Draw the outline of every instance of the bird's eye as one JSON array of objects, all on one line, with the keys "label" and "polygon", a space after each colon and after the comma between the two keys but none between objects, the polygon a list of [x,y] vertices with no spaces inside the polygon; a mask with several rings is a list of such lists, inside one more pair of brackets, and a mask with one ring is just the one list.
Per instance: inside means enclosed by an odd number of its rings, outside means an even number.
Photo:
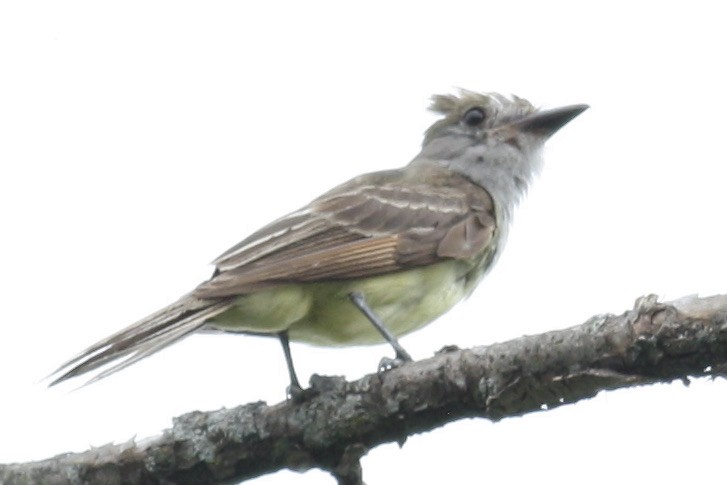
[{"label": "bird's eye", "polygon": [[470,127],[475,127],[480,125],[485,119],[485,114],[483,109],[479,107],[473,107],[466,111],[463,116],[462,119],[465,124]]}]

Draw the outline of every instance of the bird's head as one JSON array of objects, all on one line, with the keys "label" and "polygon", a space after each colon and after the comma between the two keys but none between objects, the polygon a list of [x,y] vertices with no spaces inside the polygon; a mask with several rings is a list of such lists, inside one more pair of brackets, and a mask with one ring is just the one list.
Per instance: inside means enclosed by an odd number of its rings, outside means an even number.
[{"label": "bird's head", "polygon": [[515,96],[508,97],[495,93],[479,93],[463,90],[457,95],[434,95],[430,109],[443,116],[426,131],[421,153],[411,163],[433,163],[464,175],[491,192],[497,203],[511,208],[523,195],[535,174],[539,172],[542,165],[541,150],[546,140],[567,123],[585,110],[588,105],[575,105],[548,110],[539,110],[526,100]]}]

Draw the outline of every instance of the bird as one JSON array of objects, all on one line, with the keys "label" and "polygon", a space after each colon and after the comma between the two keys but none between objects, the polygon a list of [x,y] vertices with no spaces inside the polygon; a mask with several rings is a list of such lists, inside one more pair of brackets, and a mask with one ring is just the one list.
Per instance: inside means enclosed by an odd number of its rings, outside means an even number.
[{"label": "bird", "polygon": [[173,303],[94,344],[60,366],[51,376],[50,386],[96,370],[88,384],[111,375],[197,332],[227,332],[277,337],[281,342],[290,380],[289,394],[299,396],[303,389],[294,368],[289,341],[336,347],[389,342],[397,355],[386,364],[394,367],[413,360],[397,339],[430,323],[471,294],[502,252],[513,212],[543,164],[542,149],[549,137],[589,107],[583,103],[543,111],[521,97],[461,90],[453,94],[433,95],[430,108],[439,117],[425,132],[420,152],[404,167],[360,175],[326,192],[298,210],[273,221],[215,258],[213,275]]}]

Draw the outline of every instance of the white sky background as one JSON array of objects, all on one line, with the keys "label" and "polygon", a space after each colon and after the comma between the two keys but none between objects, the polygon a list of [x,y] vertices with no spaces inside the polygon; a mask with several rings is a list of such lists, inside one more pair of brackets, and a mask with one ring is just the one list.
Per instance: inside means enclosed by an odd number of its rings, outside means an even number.
[{"label": "white sky background", "polygon": [[[708,295],[727,291],[724,128],[727,105],[724,14],[710,4],[625,3],[491,2],[350,6],[309,2],[88,2],[3,2],[0,6],[0,279],[3,313],[0,325],[0,462],[24,461],[159,433],[178,414],[262,400],[273,403],[283,399],[287,376],[278,342],[271,339],[225,336],[195,336],[99,384],[71,393],[72,385],[48,391],[38,380],[86,346],[168,303],[210,275],[208,261],[257,228],[356,174],[403,165],[418,152],[422,133],[435,117],[426,111],[430,94],[451,92],[455,87],[518,94],[543,107],[586,102],[592,107],[549,141],[545,169],[516,215],[505,254],[471,299],[401,343],[417,358],[427,357],[447,343],[467,347],[578,324],[597,313],[625,311],[640,294],[655,293],[667,299],[694,293]],[[500,482],[578,484],[715,482],[723,477],[726,382],[701,380],[686,388],[679,383],[613,392],[571,406],[493,424],[483,420],[462,421],[409,439],[402,449],[390,444],[373,449],[362,461],[367,484]],[[293,352],[302,380],[315,372],[356,378],[374,370],[386,346],[328,350],[294,344]],[[318,470],[301,475],[285,471],[250,483],[334,483]]]}]

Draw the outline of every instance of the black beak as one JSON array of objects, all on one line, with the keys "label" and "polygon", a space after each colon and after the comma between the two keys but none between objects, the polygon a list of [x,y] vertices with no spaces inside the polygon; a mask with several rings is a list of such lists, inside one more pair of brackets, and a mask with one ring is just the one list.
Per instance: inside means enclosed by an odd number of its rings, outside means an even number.
[{"label": "black beak", "polygon": [[578,104],[534,113],[521,120],[515,122],[513,125],[520,130],[526,132],[538,135],[546,139],[551,136],[570,121],[587,109],[589,106],[585,104]]}]

